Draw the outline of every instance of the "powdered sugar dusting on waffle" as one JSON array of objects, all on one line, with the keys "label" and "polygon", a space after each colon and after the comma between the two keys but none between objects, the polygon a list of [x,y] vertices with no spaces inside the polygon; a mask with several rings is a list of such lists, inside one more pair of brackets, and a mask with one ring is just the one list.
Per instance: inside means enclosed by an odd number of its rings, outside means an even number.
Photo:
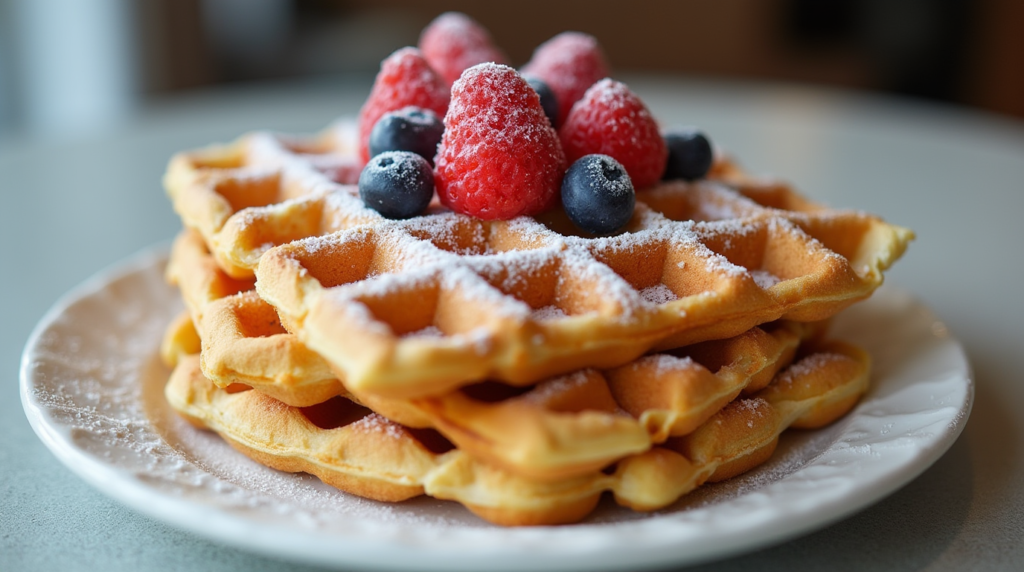
[{"label": "powdered sugar dusting on waffle", "polygon": [[442,272],[442,287],[451,290],[458,289],[465,299],[485,303],[496,315],[504,317],[524,319],[528,317],[531,311],[528,305],[513,298],[505,296],[501,291],[489,285],[486,281],[467,268],[459,266],[455,266]]},{"label": "powdered sugar dusting on waffle", "polygon": [[588,370],[579,370],[539,384],[533,390],[524,395],[525,400],[536,403],[542,403],[552,398],[568,392],[585,384],[589,381],[591,372]]},{"label": "powdered sugar dusting on waffle", "polygon": [[567,315],[562,309],[554,305],[548,305],[533,310],[530,317],[534,320],[541,321],[557,319],[566,317]]},{"label": "powdered sugar dusting on waffle", "polygon": [[816,371],[819,371],[825,368],[830,364],[842,361],[850,361],[849,357],[838,353],[820,352],[806,357],[790,366],[777,377],[774,383],[780,386],[786,386],[796,384],[802,381],[805,383],[808,376]]},{"label": "powdered sugar dusting on waffle", "polygon": [[645,288],[640,291],[640,296],[649,303],[657,305],[665,304],[677,300],[678,296],[669,288],[664,284],[656,284],[656,285]]},{"label": "powdered sugar dusting on waffle", "polygon": [[669,354],[660,353],[655,355],[646,356],[634,364],[634,368],[643,365],[653,365],[655,368],[655,374],[659,376],[665,375],[670,373],[692,369],[699,366],[693,359],[688,356],[679,357]]},{"label": "powdered sugar dusting on waffle", "polygon": [[400,440],[405,438],[406,434],[401,426],[376,413],[371,413],[354,422],[349,425],[352,429],[359,431],[379,433],[395,440]]},{"label": "powdered sugar dusting on waffle", "polygon": [[[609,301],[617,305],[620,312],[620,319],[630,319],[639,309],[642,303],[639,293],[627,282],[606,265],[598,263],[589,255],[573,250],[567,250],[564,255],[564,264],[570,272],[575,273],[580,279],[588,284],[597,299]],[[560,281],[564,280],[564,274],[560,276]]]},{"label": "powdered sugar dusting on waffle", "polygon": [[762,288],[767,289],[777,284],[782,281],[782,279],[768,271],[760,269],[750,271],[751,277],[758,286]]},{"label": "powdered sugar dusting on waffle", "polygon": [[406,333],[401,337],[406,338],[439,338],[444,336],[444,334],[440,329],[433,325],[431,325],[418,330]]}]

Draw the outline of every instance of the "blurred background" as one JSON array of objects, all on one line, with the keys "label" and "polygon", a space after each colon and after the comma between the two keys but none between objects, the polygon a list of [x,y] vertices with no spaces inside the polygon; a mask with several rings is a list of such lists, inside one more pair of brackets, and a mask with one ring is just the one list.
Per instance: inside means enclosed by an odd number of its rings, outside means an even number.
[{"label": "blurred background", "polygon": [[517,66],[528,60],[535,46],[560,31],[574,29],[594,34],[600,39],[616,75],[643,72],[679,74],[693,77],[753,79],[823,85],[889,93],[969,106],[1020,118],[1024,115],[1024,2],[1013,0],[692,0],[518,0],[514,2],[407,0],[0,0],[0,136],[67,137],[107,128],[131,118],[153,101],[225,84],[243,85],[284,79],[352,76],[368,85],[382,58],[401,46],[415,44],[421,29],[442,10],[462,10],[484,24]]}]

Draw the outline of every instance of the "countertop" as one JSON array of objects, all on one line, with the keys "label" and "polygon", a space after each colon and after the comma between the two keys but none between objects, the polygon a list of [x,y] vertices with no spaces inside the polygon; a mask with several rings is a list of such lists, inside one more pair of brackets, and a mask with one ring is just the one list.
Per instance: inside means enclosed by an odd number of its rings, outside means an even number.
[{"label": "countertop", "polygon": [[[918,238],[887,276],[887,281],[915,294],[933,309],[965,347],[977,379],[973,415],[958,441],[937,463],[901,490],[837,524],[777,546],[696,567],[700,570],[864,570],[1018,570],[1024,564],[1024,420],[1017,410],[1024,405],[1024,326],[1024,307],[1018,294],[1024,281],[1024,124],[1010,119],[921,102],[777,84],[711,82],[666,78],[626,78],[664,125],[698,125],[753,172],[780,175],[817,202],[876,213],[916,231]],[[369,86],[368,81],[322,81],[266,85],[197,93],[146,105],[132,120],[102,135],[61,142],[0,139],[0,239],[5,326],[0,332],[0,469],[0,570],[152,570],[177,569],[230,571],[313,570],[219,545],[135,513],[89,487],[52,456],[29,427],[18,394],[18,358],[34,325],[60,295],[98,270],[175,234],[179,224],[159,184],[171,153],[235,137],[255,128],[295,132],[314,132],[338,116],[355,114]]]}]

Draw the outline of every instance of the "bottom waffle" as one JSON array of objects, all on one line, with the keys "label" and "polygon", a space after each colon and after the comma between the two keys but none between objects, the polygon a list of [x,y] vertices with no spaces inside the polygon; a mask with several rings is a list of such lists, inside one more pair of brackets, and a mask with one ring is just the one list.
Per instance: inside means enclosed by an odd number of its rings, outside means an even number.
[{"label": "bottom waffle", "polygon": [[828,424],[849,411],[868,387],[870,359],[864,351],[842,342],[825,342],[774,377],[767,387],[729,403],[686,436],[672,438],[641,453],[631,455],[603,469],[564,479],[534,480],[479,460],[459,449],[434,430],[407,428],[340,396],[313,407],[292,407],[240,384],[219,388],[203,375],[196,355],[181,356],[165,390],[169,404],[193,424],[216,431],[238,450],[264,465],[287,472],[307,472],[344,491],[376,500],[398,501],[424,494],[461,503],[485,520],[504,525],[558,524],[576,522],[591,512],[604,492],[609,490],[619,504],[642,512],[666,507],[701,484],[731,478],[768,460],[782,432],[788,428],[813,428]]}]

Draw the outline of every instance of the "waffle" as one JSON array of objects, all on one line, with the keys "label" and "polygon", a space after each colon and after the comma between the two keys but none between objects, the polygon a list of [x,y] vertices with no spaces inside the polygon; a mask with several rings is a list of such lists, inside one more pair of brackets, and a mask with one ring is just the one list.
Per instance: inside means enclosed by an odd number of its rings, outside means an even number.
[{"label": "waffle", "polygon": [[389,221],[363,205],[353,184],[356,161],[351,127],[339,125],[307,140],[255,132],[228,146],[183,153],[172,159],[164,183],[185,225],[198,231],[220,267],[232,278],[250,280],[256,268],[260,296],[275,306],[286,328],[323,357],[352,390],[400,398],[443,394],[461,385],[488,377],[520,385],[586,367],[608,368],[626,364],[645,352],[738,335],[758,324],[781,319],[818,321],[869,295],[882,282],[882,272],[902,254],[913,233],[864,213],[828,209],[811,203],[778,181],[749,177],[731,161],[720,156],[707,181],[665,183],[637,195],[636,213],[623,234],[611,237],[582,237],[559,211],[540,218],[489,222],[445,211],[435,204],[427,214],[407,221]]},{"label": "waffle", "polygon": [[447,212],[401,221],[385,221],[300,240],[268,250],[257,265],[257,292],[277,309],[285,326],[325,359],[352,390],[399,398],[444,394],[470,381],[489,378],[521,385],[585,367],[609,368],[626,364],[645,352],[735,336],[754,326],[782,318],[801,321],[822,320],[870,294],[882,281],[882,271],[901,255],[912,233],[863,213],[829,210],[811,205],[784,187],[731,189],[717,182],[676,182],[638,193],[636,213],[625,234],[598,238],[575,236],[559,212],[540,220],[525,218],[491,223]]},{"label": "waffle", "polygon": [[[233,278],[252,278],[255,265],[267,244],[278,244],[311,234],[300,227],[317,214],[306,210],[300,217],[293,208],[284,218],[273,218],[274,228],[265,236],[255,237],[245,231],[248,216],[256,209],[274,206],[283,203],[305,205],[310,196],[318,197],[357,182],[363,164],[357,159],[356,127],[349,122],[339,122],[313,137],[292,137],[261,132],[250,133],[227,145],[217,145],[177,154],[171,159],[164,177],[164,185],[174,208],[186,226],[199,232],[222,268]],[[363,209],[364,222],[376,220],[373,212]],[[356,210],[356,205],[348,205],[348,211]],[[332,224],[329,217],[323,224]]]},{"label": "waffle", "polygon": [[[202,336],[202,370],[219,387],[243,384],[296,408],[311,406],[340,395],[368,407],[394,421],[413,427],[438,429],[462,450],[514,473],[537,479],[555,479],[582,474],[675,436],[687,434],[739,394],[760,389],[791,360],[801,340],[810,338],[820,329],[815,325],[784,323],[751,330],[733,339],[701,343],[670,355],[647,356],[628,365],[604,371],[585,370],[546,381],[524,391],[493,383],[475,384],[442,396],[405,400],[353,394],[331,374],[325,362],[279,325],[275,311],[251,290],[207,302],[197,314]],[[194,232],[187,231],[176,241],[169,266],[188,300],[208,300],[212,295],[210,286],[228,281]],[[181,321],[171,324],[164,343],[165,355],[177,356],[194,350],[197,333],[186,337]]]},{"label": "waffle", "polygon": [[[809,338],[816,328],[790,323],[772,325],[767,331],[757,327],[733,339],[707,342],[668,354],[646,356],[626,366],[605,371],[585,370],[541,382],[527,391],[494,383],[475,384],[442,396],[408,400],[353,395],[337,380],[297,375],[290,359],[273,360],[275,347],[302,348],[283,328],[261,337],[245,338],[241,332],[255,333],[255,327],[236,325],[251,320],[260,328],[269,307],[250,292],[226,298],[219,305],[228,317],[214,320],[229,327],[204,329],[207,336],[221,341],[204,344],[204,353],[213,345],[239,348],[225,354],[247,372],[258,370],[262,377],[215,368],[221,375],[215,384],[221,387],[250,387],[293,406],[317,405],[337,395],[351,400],[412,428],[435,428],[466,453],[516,474],[535,479],[552,480],[583,474],[672,437],[688,434],[742,392],[747,394],[762,388],[778,370],[790,362],[801,339]],[[169,348],[182,336],[177,322],[168,329]],[[256,360],[235,360],[232,356],[256,354]],[[210,360],[203,360],[203,370],[210,370]],[[177,356],[186,353],[187,349],[172,352]]]},{"label": "waffle", "polygon": [[699,485],[735,476],[765,461],[774,450],[780,433],[788,427],[812,428],[826,424],[848,411],[868,386],[869,357],[858,348],[837,342],[826,342],[774,378],[767,387],[728,404],[689,434],[620,460],[612,470],[598,470],[565,479],[540,480],[519,476],[455,448],[435,431],[406,428],[339,396],[309,409],[288,406],[260,392],[236,385],[220,389],[202,374],[197,356],[182,356],[166,388],[167,401],[190,422],[216,431],[237,449],[261,463],[285,472],[305,471],[342,490],[376,500],[397,501],[423,494],[459,502],[484,519],[506,525],[573,523],[591,513],[603,491],[611,491],[620,505],[646,511],[666,507]]}]

